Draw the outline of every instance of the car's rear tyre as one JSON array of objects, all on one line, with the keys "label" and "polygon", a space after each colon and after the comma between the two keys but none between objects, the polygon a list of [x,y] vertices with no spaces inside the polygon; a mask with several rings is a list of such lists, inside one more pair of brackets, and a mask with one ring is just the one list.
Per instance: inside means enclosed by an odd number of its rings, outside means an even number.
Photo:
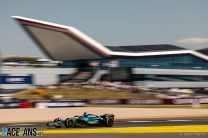
[{"label": "car's rear tyre", "polygon": [[75,127],[75,123],[74,122],[71,118],[67,118],[64,122],[65,127],[67,128],[71,128]]},{"label": "car's rear tyre", "polygon": [[105,126],[108,127],[112,127],[114,123],[114,120],[111,118],[107,118],[105,121]]},{"label": "car's rear tyre", "polygon": [[[55,127],[57,128],[61,128],[62,127],[61,124],[56,124]],[[54,119],[53,123],[55,123],[59,121],[59,118],[55,118],[57,119]]]}]

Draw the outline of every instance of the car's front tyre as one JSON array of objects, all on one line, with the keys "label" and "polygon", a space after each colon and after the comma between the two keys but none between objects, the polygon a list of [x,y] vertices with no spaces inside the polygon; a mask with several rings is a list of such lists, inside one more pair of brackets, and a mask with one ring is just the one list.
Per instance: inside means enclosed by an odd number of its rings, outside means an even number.
[{"label": "car's front tyre", "polygon": [[62,127],[60,123],[58,123],[60,120],[61,119],[58,118],[54,119],[53,123],[57,123],[58,124],[55,124],[56,129],[57,128],[61,128]]},{"label": "car's front tyre", "polygon": [[52,122],[48,122],[47,124],[46,122],[46,126],[50,127]]}]

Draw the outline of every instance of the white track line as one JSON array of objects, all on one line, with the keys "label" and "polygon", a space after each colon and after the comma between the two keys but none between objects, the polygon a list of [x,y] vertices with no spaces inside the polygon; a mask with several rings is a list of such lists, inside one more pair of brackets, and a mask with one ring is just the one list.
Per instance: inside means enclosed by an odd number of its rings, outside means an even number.
[{"label": "white track line", "polygon": [[[142,123],[157,122],[161,122],[161,120],[156,121],[158,120],[133,120],[131,121],[120,121],[122,122],[118,121],[120,122],[115,122],[116,124],[123,123],[127,123],[125,122],[130,123]],[[185,122],[194,121],[192,120],[182,120],[178,119],[180,120],[174,119],[176,120],[173,119],[171,120],[162,120],[163,123],[163,121],[168,122]],[[33,123],[28,124],[30,123],[26,124],[28,123],[24,123],[22,124],[16,124],[6,125],[9,126],[33,126],[38,125],[36,124],[31,124]],[[41,125],[41,124],[37,124],[39,125]]]},{"label": "white track line", "polygon": [[168,120],[166,121],[175,122],[184,122],[193,121],[191,120]]},{"label": "white track line", "polygon": [[38,124],[10,124],[12,125],[7,125],[10,126],[33,126]]},{"label": "white track line", "polygon": [[150,122],[154,122],[156,121],[145,120],[147,121],[143,120],[145,121],[141,120],[137,120],[139,121],[127,121],[125,122],[134,123],[141,123]]}]

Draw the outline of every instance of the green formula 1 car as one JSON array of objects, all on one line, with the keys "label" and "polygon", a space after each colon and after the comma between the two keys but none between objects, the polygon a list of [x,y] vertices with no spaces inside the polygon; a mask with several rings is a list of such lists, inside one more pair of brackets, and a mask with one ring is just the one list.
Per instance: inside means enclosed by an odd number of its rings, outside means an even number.
[{"label": "green formula 1 car", "polygon": [[112,127],[114,123],[114,115],[112,114],[107,114],[101,115],[99,116],[87,113],[85,113],[81,116],[75,116],[71,118],[68,118],[64,120],[59,118],[56,118],[54,121],[50,122],[47,123],[47,126],[52,127],[61,128],[59,127],[65,126],[67,128],[71,128],[81,126],[101,126]]}]

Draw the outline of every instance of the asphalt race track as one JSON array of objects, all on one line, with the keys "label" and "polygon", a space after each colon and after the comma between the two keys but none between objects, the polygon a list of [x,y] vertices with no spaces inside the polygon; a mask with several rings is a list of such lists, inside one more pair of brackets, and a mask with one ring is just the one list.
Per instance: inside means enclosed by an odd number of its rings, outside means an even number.
[{"label": "asphalt race track", "polygon": [[45,125],[45,123],[28,123],[6,124],[1,124],[0,127],[35,127],[39,130],[37,131],[41,131],[45,134],[44,135],[43,137],[52,138],[57,138],[55,137],[64,138],[75,138],[73,137],[80,138],[135,138],[139,137],[146,138],[152,137],[159,138],[167,138],[186,137],[191,138],[208,137],[208,117],[196,117],[192,118],[172,118],[166,119],[160,118],[160,119],[126,120],[121,120],[115,121],[114,126],[111,128],[99,127],[86,127],[67,129],[63,127],[64,128],[50,128]]}]

